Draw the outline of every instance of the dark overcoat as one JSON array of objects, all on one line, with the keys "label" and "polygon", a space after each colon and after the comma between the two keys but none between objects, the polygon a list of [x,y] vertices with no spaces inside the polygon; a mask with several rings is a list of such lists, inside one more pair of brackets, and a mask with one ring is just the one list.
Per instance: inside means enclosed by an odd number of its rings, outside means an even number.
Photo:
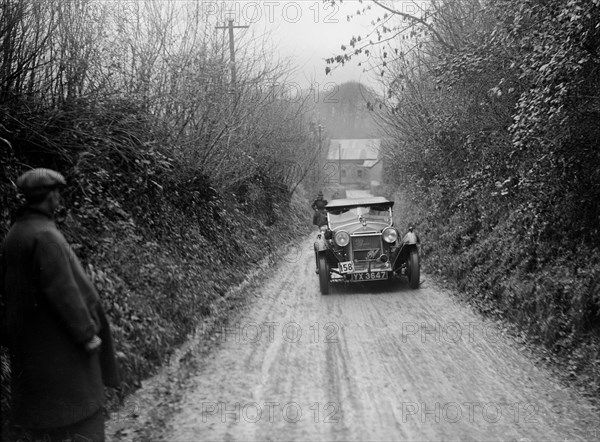
[{"label": "dark overcoat", "polygon": [[[13,412],[16,420],[25,427],[46,429],[69,425],[90,416],[103,406],[104,385],[116,387],[119,382],[119,374],[109,325],[95,289],[66,240],[57,228],[51,216],[35,209],[25,209],[9,231],[2,245],[1,254],[0,280],[5,306],[4,343],[9,347],[11,358]],[[100,352],[88,353],[83,345],[96,334],[102,339]]]}]

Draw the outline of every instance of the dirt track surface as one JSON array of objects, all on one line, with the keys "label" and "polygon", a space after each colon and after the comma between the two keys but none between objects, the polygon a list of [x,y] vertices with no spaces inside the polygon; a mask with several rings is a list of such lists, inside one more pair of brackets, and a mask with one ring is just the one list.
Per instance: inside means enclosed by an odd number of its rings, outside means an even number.
[{"label": "dirt track surface", "polygon": [[[142,407],[169,408],[169,417],[143,436],[135,428],[151,423],[127,421],[109,425],[109,437],[115,440],[144,439],[172,441],[263,440],[540,440],[597,440],[600,436],[599,418],[590,403],[577,392],[563,386],[545,369],[528,356],[523,346],[505,335],[497,325],[485,320],[426,280],[418,290],[410,290],[406,281],[393,284],[338,286],[326,297],[319,293],[312,252],[312,241],[310,237],[300,244],[300,256],[289,255],[251,296],[250,306],[218,336],[218,346],[206,357],[202,357],[193,373],[177,386],[161,381],[163,390],[179,388],[180,394],[175,402],[157,400]],[[146,419],[154,413],[144,410]],[[200,334],[197,340],[210,339]]]}]

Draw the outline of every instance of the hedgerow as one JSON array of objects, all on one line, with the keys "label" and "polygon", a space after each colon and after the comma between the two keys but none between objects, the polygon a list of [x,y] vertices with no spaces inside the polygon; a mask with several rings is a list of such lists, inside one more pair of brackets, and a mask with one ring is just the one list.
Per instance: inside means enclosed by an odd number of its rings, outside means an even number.
[{"label": "hedgerow", "polygon": [[496,0],[483,5],[467,0],[456,2],[434,1],[428,26],[412,21],[413,56],[401,55],[389,63],[389,94],[378,114],[389,135],[385,150],[389,186],[401,190],[424,240],[423,251],[428,268],[452,282],[485,312],[500,316],[514,323],[547,348],[568,374],[595,396],[600,396],[600,196],[600,98],[598,94],[600,83],[600,1],[566,1]]},{"label": "hedgerow", "polygon": [[[25,167],[50,167],[63,172],[69,185],[62,193],[65,209],[58,214],[57,223],[81,260],[98,290],[111,323],[124,380],[121,390],[111,393],[111,401],[115,403],[140,385],[141,381],[155,371],[205,318],[226,319],[230,308],[234,306],[226,296],[228,289],[242,282],[250,271],[265,260],[271,263],[278,262],[276,247],[308,227],[308,214],[278,183],[256,176],[244,183],[253,189],[252,201],[242,205],[236,193],[221,193],[211,185],[210,179],[173,155],[170,149],[158,146],[145,126],[135,115],[119,113],[110,120],[96,109],[97,120],[83,109],[69,122],[54,123],[51,135],[38,130],[36,138],[15,136],[52,119],[54,115],[31,115],[28,120],[5,126],[6,132],[1,135],[7,142],[3,157],[0,190],[3,211],[0,226],[0,237],[5,237],[17,208],[22,204],[14,183]],[[4,414],[8,408],[9,378],[6,354],[3,354],[2,386]]]},{"label": "hedgerow", "polygon": [[[63,193],[66,208],[58,216],[57,221],[98,287],[113,326],[125,379],[121,396],[130,391],[169,355],[202,318],[223,319],[232,304],[225,294],[263,259],[277,261],[273,245],[304,229],[306,212],[297,206],[299,186],[315,160],[315,142],[308,133],[307,101],[292,99],[284,86],[290,68],[264,47],[265,41],[239,36],[235,79],[230,64],[223,56],[222,40],[213,33],[211,23],[199,19],[202,3],[137,1],[134,9],[125,4],[84,0],[63,1],[9,0],[0,3],[0,46],[3,50],[0,74],[0,237],[8,231],[19,201],[14,180],[30,167],[48,167],[64,173],[69,185]],[[7,388],[7,359],[3,353],[2,388]]]}]

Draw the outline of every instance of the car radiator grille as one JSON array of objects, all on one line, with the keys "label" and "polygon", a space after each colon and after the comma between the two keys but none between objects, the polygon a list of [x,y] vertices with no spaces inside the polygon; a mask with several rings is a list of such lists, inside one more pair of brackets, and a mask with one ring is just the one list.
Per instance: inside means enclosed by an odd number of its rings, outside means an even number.
[{"label": "car radiator grille", "polygon": [[353,259],[356,261],[362,261],[375,259],[379,258],[382,253],[381,239],[381,235],[374,235],[370,236],[362,236],[352,237],[352,245]]}]

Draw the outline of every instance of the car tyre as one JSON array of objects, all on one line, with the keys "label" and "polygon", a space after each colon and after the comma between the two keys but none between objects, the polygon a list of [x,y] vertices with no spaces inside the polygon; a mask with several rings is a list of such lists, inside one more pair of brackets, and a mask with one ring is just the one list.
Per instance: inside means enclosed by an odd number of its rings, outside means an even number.
[{"label": "car tyre", "polygon": [[326,257],[323,253],[318,259],[319,269],[319,281],[321,294],[324,295],[329,294],[330,284],[329,265],[328,265]]},{"label": "car tyre", "polygon": [[411,289],[418,289],[420,282],[420,267],[418,250],[416,248],[412,250],[411,249],[407,263],[408,271],[407,273],[409,281],[409,285]]}]

